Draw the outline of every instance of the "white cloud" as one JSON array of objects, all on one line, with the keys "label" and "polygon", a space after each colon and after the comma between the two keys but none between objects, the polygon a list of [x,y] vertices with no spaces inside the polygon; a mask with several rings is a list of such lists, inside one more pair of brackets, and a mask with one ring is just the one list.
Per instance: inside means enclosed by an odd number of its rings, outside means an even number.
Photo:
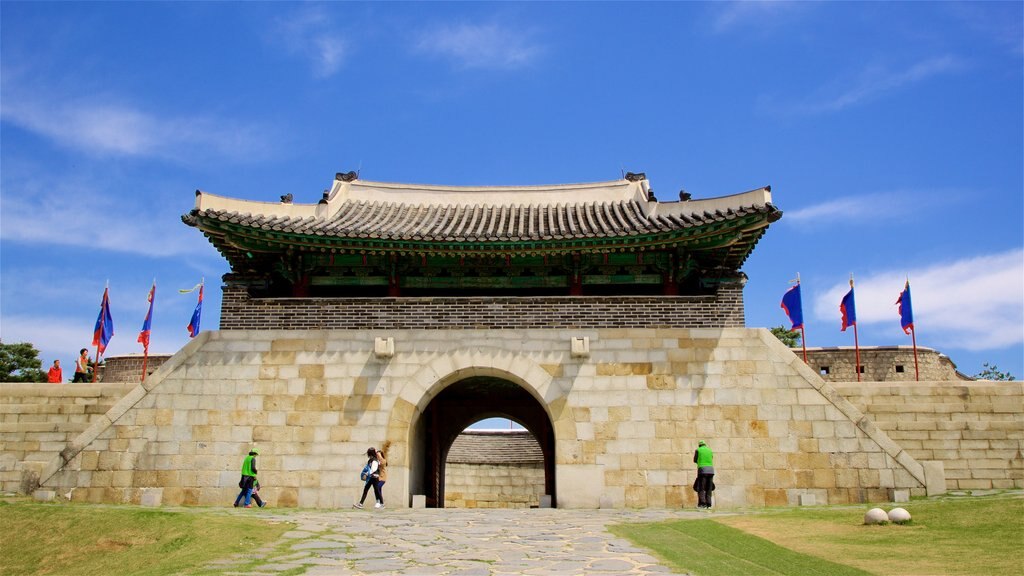
[{"label": "white cloud", "polygon": [[102,155],[149,157],[186,161],[212,156],[236,160],[249,159],[267,154],[270,140],[259,127],[243,125],[212,117],[190,116],[161,116],[141,110],[133,106],[77,100],[65,100],[52,96],[27,95],[12,90],[5,95],[0,119],[40,135],[66,147],[91,154]]},{"label": "white cloud", "polygon": [[493,24],[444,24],[422,33],[416,47],[419,51],[432,55],[451,59],[461,66],[467,68],[513,69],[527,65],[542,54],[542,47],[533,41],[530,33],[511,29]]},{"label": "white cloud", "polygon": [[723,33],[748,24],[763,27],[769,22],[782,18],[795,11],[805,8],[804,3],[767,0],[760,1],[748,0],[718,3],[714,4],[716,9],[712,21],[712,30],[717,33]]},{"label": "white cloud", "polygon": [[826,85],[812,91],[809,96],[797,102],[789,104],[780,104],[775,97],[763,96],[758,100],[761,107],[774,112],[789,114],[820,114],[837,112],[880,98],[936,76],[951,74],[964,68],[967,64],[963,59],[950,55],[944,55],[923,60],[901,69],[893,69],[880,65],[870,66],[860,71],[853,77],[838,78]]},{"label": "white cloud", "polygon": [[310,64],[316,77],[328,78],[342,68],[349,51],[347,43],[339,34],[334,23],[326,11],[321,6],[308,6],[289,17],[278,22],[279,35],[274,40],[280,42],[289,54],[307,60]]},{"label": "white cloud", "polygon": [[[899,331],[899,318],[895,303],[909,274],[913,297],[913,309],[919,344],[975,350],[999,349],[1024,343],[1024,250],[1016,249],[1000,253],[935,264],[905,271],[886,271],[856,278],[856,300],[858,324],[890,324]],[[834,286],[815,298],[814,311],[819,321],[839,323],[839,302],[850,287],[844,282]]]},{"label": "white cloud", "polygon": [[25,181],[6,183],[0,201],[2,220],[0,239],[16,242],[76,247],[157,257],[207,255],[211,258],[217,257],[202,236],[180,222],[180,213],[160,204],[140,205],[116,199],[95,189],[98,185],[72,180],[53,182]]}]

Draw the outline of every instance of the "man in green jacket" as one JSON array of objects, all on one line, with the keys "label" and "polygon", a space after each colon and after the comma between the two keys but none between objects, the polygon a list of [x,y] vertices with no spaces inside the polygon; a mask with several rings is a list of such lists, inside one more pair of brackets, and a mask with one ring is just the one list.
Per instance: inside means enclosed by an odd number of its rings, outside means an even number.
[{"label": "man in green jacket", "polygon": [[258,495],[254,496],[253,491],[256,486],[258,486],[257,475],[256,458],[259,454],[258,447],[253,447],[243,461],[241,471],[241,478],[239,484],[241,490],[234,503],[234,507],[239,507],[244,497],[244,507],[251,508],[251,499],[255,497],[258,506],[261,507],[265,506],[265,502],[261,501]]},{"label": "man in green jacket", "polygon": [[714,487],[713,479],[715,472],[713,466],[713,454],[711,449],[707,445],[705,441],[701,440],[694,454],[693,460],[697,465],[698,469],[698,473],[694,488],[698,494],[698,508],[706,508],[710,509],[712,505],[712,494]]}]

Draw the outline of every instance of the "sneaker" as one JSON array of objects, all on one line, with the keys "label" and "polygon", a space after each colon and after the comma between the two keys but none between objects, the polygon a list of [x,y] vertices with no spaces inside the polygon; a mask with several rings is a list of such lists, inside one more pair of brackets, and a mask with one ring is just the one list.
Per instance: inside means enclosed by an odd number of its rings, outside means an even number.
[{"label": "sneaker", "polygon": [[354,503],[353,506],[354,508],[361,509],[364,507],[362,503]]},{"label": "sneaker", "polygon": [[266,502],[262,502],[264,503],[259,504],[260,509],[261,508],[266,507],[267,503]]},{"label": "sneaker", "polygon": [[253,506],[250,504],[246,505],[245,504],[244,508],[250,508]]},{"label": "sneaker", "polygon": [[378,509],[383,507],[383,504],[379,502],[377,502],[374,507]]}]

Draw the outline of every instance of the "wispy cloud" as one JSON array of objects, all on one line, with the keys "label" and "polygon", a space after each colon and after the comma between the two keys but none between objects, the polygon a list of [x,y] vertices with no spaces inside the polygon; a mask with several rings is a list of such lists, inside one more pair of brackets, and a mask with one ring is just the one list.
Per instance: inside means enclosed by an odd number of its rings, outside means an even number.
[{"label": "wispy cloud", "polygon": [[4,103],[0,111],[0,119],[46,138],[62,146],[93,155],[151,157],[184,162],[211,157],[239,160],[265,156],[270,150],[270,139],[262,128],[210,116],[163,116],[129,105],[83,100],[64,100],[52,95],[44,96],[12,91],[4,93]]},{"label": "wispy cloud", "polygon": [[528,65],[543,53],[543,48],[533,37],[533,32],[514,29],[493,23],[485,24],[464,24],[444,24],[429,28],[421,34],[416,45],[416,50],[429,55],[450,59],[460,66],[466,68],[489,69],[514,69]]},{"label": "wispy cloud", "polygon": [[0,240],[33,244],[83,247],[114,252],[158,257],[203,254],[216,258],[200,234],[182,224],[179,213],[168,206],[146,205],[116,199],[102,192],[103,185],[83,180],[49,180],[13,179],[5,181],[2,199],[2,223]]},{"label": "wispy cloud", "polygon": [[724,33],[743,26],[752,25],[763,27],[768,23],[785,18],[796,11],[804,9],[809,4],[797,2],[787,2],[771,0],[756,1],[752,0],[726,2],[714,4],[714,11],[712,15],[711,30],[717,33]]},{"label": "wispy cloud", "polygon": [[287,17],[278,21],[279,36],[275,37],[291,55],[304,59],[310,63],[314,76],[318,78],[327,78],[333,76],[343,65],[350,50],[345,39],[340,36],[338,30],[329,13],[321,6],[307,6]]},{"label": "wispy cloud", "polygon": [[793,103],[779,103],[776,96],[762,96],[759,100],[759,105],[763,108],[776,113],[806,115],[834,113],[872,101],[937,76],[951,74],[965,68],[966,61],[953,55],[944,55],[923,60],[901,68],[895,69],[882,65],[874,65],[861,70],[851,77],[838,78],[826,85],[812,91],[808,96]]},{"label": "wispy cloud", "polygon": [[946,189],[931,189],[927,191],[909,189],[898,189],[884,192],[870,192],[834,198],[815,204],[786,210],[783,221],[804,228],[810,228],[818,226],[834,226],[838,221],[871,224],[880,224],[899,218],[905,218],[913,207],[913,213],[920,215],[923,210],[939,208],[955,201],[955,198],[966,196],[961,191]]},{"label": "wispy cloud", "polygon": [[[1024,340],[1024,250],[1016,249],[999,253],[934,264],[904,271],[886,271],[856,278],[857,314],[858,325],[888,323],[894,332],[899,329],[899,318],[895,302],[908,275],[912,285],[915,322],[918,329],[918,341],[921,345],[972,350],[998,349],[1021,344]],[[838,328],[839,302],[850,286],[842,281],[814,299],[814,314],[823,323],[833,322]]]}]

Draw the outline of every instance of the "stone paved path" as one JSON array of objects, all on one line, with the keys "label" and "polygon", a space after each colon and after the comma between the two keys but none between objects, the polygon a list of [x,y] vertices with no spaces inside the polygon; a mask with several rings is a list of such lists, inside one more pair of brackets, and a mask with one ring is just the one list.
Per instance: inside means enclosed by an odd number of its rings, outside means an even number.
[{"label": "stone paved path", "polygon": [[[296,511],[250,510],[238,513],[256,513],[273,520],[294,523],[294,529],[284,534],[285,542],[272,553],[260,552],[219,561],[209,566],[230,574],[274,574],[303,567],[309,575],[346,575],[379,574],[471,576],[523,575],[675,575],[645,551],[605,530],[609,524],[706,517],[706,513],[691,511],[653,510],[587,510],[523,509],[509,510],[401,509],[391,510]],[[257,560],[261,564],[254,568],[231,572],[232,566]]]}]

